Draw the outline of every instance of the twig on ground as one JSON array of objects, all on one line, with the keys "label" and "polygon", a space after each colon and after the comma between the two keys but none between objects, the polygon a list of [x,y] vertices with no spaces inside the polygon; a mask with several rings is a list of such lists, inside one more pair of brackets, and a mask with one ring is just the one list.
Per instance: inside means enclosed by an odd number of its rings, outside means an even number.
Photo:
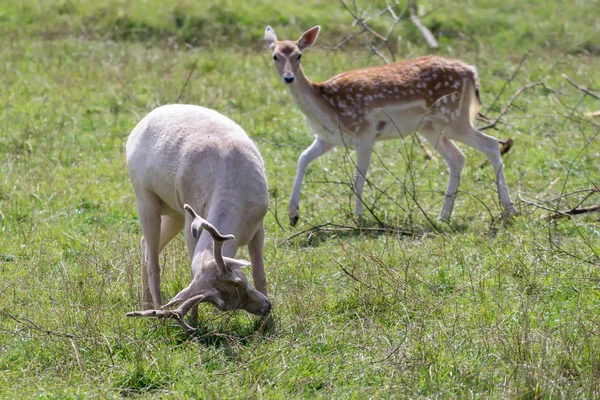
[{"label": "twig on ground", "polygon": [[520,193],[521,192],[518,192],[518,196],[520,201],[528,205],[534,206],[534,207],[548,211],[555,213],[560,213],[560,211],[544,206],[535,202],[530,201],[523,198],[522,197]]},{"label": "twig on ground", "polygon": [[570,210],[561,211],[549,216],[549,218],[554,220],[557,219],[568,217],[570,218],[570,216],[577,215],[594,212],[600,212],[600,204],[595,206],[578,208],[574,208]]},{"label": "twig on ground", "polygon": [[406,235],[412,235],[412,232],[396,227],[389,226],[375,227],[363,227],[343,225],[329,222],[321,224],[315,225],[294,234],[285,239],[282,243],[288,242],[294,238],[308,233],[321,232],[354,232],[358,233],[365,232],[369,232],[390,233]]},{"label": "twig on ground", "polygon": [[378,289],[369,284],[365,282],[363,282],[354,276],[352,273],[345,269],[343,265],[336,260],[335,261],[337,265],[341,268],[343,272],[357,282],[367,287],[372,290],[376,290]]},{"label": "twig on ground", "polygon": [[48,330],[39,326],[32,321],[28,319],[23,317],[19,318],[3,310],[0,310],[0,314],[13,320],[18,323],[23,324],[27,324],[27,327],[49,335],[66,338],[77,338],[76,335]]}]

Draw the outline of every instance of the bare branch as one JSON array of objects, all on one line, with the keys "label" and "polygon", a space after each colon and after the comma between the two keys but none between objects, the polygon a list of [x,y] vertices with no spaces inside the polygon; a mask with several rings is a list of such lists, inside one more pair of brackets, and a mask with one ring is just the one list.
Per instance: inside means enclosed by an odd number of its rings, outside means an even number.
[{"label": "bare branch", "polygon": [[419,29],[423,37],[427,43],[430,48],[431,49],[435,50],[439,48],[439,44],[432,33],[421,21],[418,15],[417,8],[416,0],[411,0],[409,10],[410,14],[412,23]]},{"label": "bare branch", "polygon": [[[567,80],[570,84],[579,90],[596,99],[600,100],[600,96],[597,95],[592,92],[588,89],[581,86],[577,84],[572,80],[565,74],[562,74],[562,77]],[[596,114],[600,115],[600,111],[599,110]]]},{"label": "bare branch", "polygon": [[530,53],[526,53],[521,59],[513,73],[508,80],[506,80],[502,88],[495,98],[491,105],[487,107],[486,112],[490,112],[491,109],[494,108],[498,101],[500,97],[501,97],[505,90],[516,77],[518,73],[523,65],[529,54]]},{"label": "bare branch", "polygon": [[371,43],[370,43],[368,39],[365,39],[365,43],[369,46],[373,54],[377,55],[380,59],[381,59],[387,64],[389,64],[390,63],[388,59]]},{"label": "bare branch", "polygon": [[190,69],[189,73],[185,82],[177,98],[176,103],[179,103],[182,97],[184,92],[187,87],[194,72],[197,66],[198,61],[199,59],[197,58],[194,63]]},{"label": "bare branch", "polygon": [[382,36],[376,32],[372,29],[348,7],[344,1],[345,0],[340,0],[340,2],[352,16],[359,25],[364,29],[379,39],[385,42],[387,40]]},{"label": "bare branch", "polygon": [[542,85],[545,87],[545,84],[542,82],[536,82],[527,85],[517,90],[511,97],[509,101],[502,109],[498,116],[489,124],[477,129],[481,130],[485,130],[493,128],[498,124],[501,119],[508,111],[512,105],[516,100],[519,96],[521,94],[525,91],[534,87]]},{"label": "bare branch", "polygon": [[558,212],[553,215],[550,216],[550,219],[557,219],[569,216],[577,215],[594,212],[600,212],[600,205],[595,206],[579,208],[574,208],[570,210],[562,211]]},{"label": "bare branch", "polygon": [[335,261],[337,265],[342,269],[342,271],[354,280],[359,283],[369,288],[369,289],[377,291],[377,288],[376,288],[369,284],[365,282],[363,282],[357,278],[350,272],[346,269],[345,269],[343,265],[336,260]]},{"label": "bare branch", "polygon": [[0,310],[0,314],[1,314],[13,320],[18,323],[23,324],[27,324],[28,328],[33,329],[46,334],[59,337],[68,338],[72,339],[73,338],[77,338],[77,336],[72,334],[65,333],[48,330],[39,326],[35,323],[27,318],[23,317],[20,318],[12,315],[7,312],[3,310]]},{"label": "bare branch", "polygon": [[336,51],[342,47],[344,45],[353,39],[368,31],[366,29],[362,29],[362,30],[346,38],[339,43],[330,50],[335,51]]},{"label": "bare branch", "polygon": [[400,234],[408,236],[413,236],[414,232],[399,228],[390,226],[378,227],[363,227],[343,225],[329,222],[316,225],[294,234],[285,239],[282,243],[288,243],[290,240],[299,236],[316,232],[347,232],[360,233],[364,232],[379,233],[385,233]]}]

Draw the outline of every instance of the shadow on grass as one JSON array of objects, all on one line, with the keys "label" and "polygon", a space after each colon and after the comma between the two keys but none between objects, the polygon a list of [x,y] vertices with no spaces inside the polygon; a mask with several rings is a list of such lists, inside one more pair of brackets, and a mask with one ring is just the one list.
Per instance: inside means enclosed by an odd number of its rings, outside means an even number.
[{"label": "shadow on grass", "polygon": [[224,346],[238,345],[239,346],[247,346],[254,342],[264,340],[276,332],[277,320],[275,316],[269,315],[266,319],[255,318],[252,324],[243,323],[239,320],[229,323],[228,318],[225,323],[221,323],[215,328],[207,324],[203,324],[202,321],[196,326],[196,331],[190,334],[183,331],[174,339],[179,342],[183,342],[191,340],[206,347],[211,347],[218,348]]},{"label": "shadow on grass", "polygon": [[[156,326],[155,329],[162,331],[163,341],[168,342],[168,346],[175,348],[186,344],[193,343],[208,348],[224,349],[223,356],[235,360],[237,356],[237,349],[241,347],[247,347],[271,337],[274,333],[278,324],[275,316],[271,315],[266,318],[253,318],[252,324],[247,323],[247,318],[241,318],[242,313],[234,312],[225,314],[213,327],[210,321],[200,321],[195,332],[189,333],[183,330],[179,324],[163,321],[168,326]],[[148,365],[142,354],[142,347],[137,353],[135,365],[117,384],[119,392],[122,397],[156,396],[172,394],[168,390],[173,378],[169,372],[162,371],[155,366]]]}]

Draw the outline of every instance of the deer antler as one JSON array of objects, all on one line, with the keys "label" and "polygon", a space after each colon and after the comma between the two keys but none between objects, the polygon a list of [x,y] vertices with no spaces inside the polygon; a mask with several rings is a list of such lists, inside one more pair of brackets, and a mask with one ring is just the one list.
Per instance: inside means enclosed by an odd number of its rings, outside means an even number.
[{"label": "deer antler", "polygon": [[144,317],[166,319],[176,319],[181,326],[188,332],[194,332],[196,329],[185,322],[184,317],[192,307],[201,302],[214,301],[213,296],[218,293],[216,290],[210,290],[194,296],[184,301],[176,310],[153,310],[137,311],[126,313],[126,316],[131,317]]},{"label": "deer antler", "polygon": [[189,204],[184,204],[184,209],[187,210],[194,219],[191,226],[192,234],[194,238],[198,237],[202,229],[205,229],[212,236],[214,243],[214,255],[215,261],[221,272],[225,275],[230,275],[232,281],[236,282],[240,281],[227,266],[224,260],[222,252],[223,241],[234,239],[235,237],[233,234],[223,235],[209,222],[197,214]]}]

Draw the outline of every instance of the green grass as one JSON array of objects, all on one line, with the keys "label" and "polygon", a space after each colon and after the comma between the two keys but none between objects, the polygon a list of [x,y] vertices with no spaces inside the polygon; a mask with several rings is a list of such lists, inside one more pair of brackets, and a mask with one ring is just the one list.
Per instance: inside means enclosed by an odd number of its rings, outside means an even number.
[{"label": "green grass", "polygon": [[[360,40],[339,53],[327,51],[356,29],[338,2],[311,0],[308,6],[282,1],[88,1],[5,1],[0,8],[0,398],[73,398],[130,396],[192,398],[399,398],[411,397],[590,398],[600,397],[600,226],[597,213],[548,222],[549,212],[530,203],[556,210],[598,204],[599,193],[562,195],[600,185],[600,122],[582,117],[582,112],[600,109],[600,103],[567,84],[562,73],[584,86],[600,89],[598,2],[516,2],[466,1],[453,8],[450,3],[420,2],[430,15],[423,19],[441,41],[440,54],[461,58],[479,67],[483,102],[488,117],[494,117],[518,87],[542,80],[556,95],[539,86],[523,93],[493,135],[516,143],[505,159],[507,181],[520,215],[511,221],[501,220],[491,168],[478,168],[484,156],[461,145],[468,158],[451,224],[430,224],[440,209],[448,175],[442,159],[426,162],[414,140],[377,143],[365,200],[378,219],[401,228],[404,234],[330,230],[300,233],[324,222],[356,227],[349,187],[352,165],[343,149],[332,152],[309,166],[301,202],[302,219],[295,229],[287,225],[286,208],[298,156],[313,138],[277,74],[262,41],[263,28],[270,23],[281,37],[295,38],[305,29],[321,23],[323,32],[316,47],[303,55],[304,70],[316,81],[350,68],[381,63],[377,58],[368,58]],[[124,313],[140,307],[139,245],[140,231],[124,158],[124,141],[133,127],[151,108],[179,100],[216,109],[240,123],[257,144],[265,160],[271,197],[265,252],[269,289],[274,305],[272,325],[262,331],[256,319],[242,312],[222,313],[208,306],[201,307],[199,333],[189,336],[178,327],[152,320],[127,319]],[[189,267],[183,238],[178,236],[161,257],[164,296],[168,299],[189,283]],[[414,27],[405,21],[399,25],[394,49],[405,58],[429,53]],[[358,226],[375,226],[375,216],[369,215]],[[383,33],[388,22],[380,18],[373,25]]]}]

